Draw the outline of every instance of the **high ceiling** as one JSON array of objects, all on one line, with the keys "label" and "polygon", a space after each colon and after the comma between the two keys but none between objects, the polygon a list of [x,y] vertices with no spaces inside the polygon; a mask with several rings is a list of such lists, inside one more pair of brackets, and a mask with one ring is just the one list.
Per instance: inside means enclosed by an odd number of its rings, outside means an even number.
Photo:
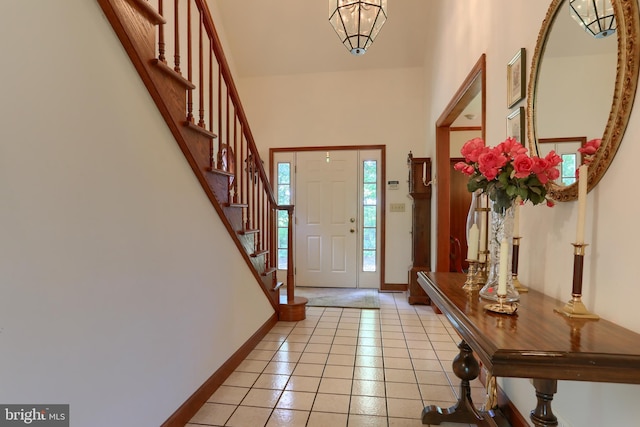
[{"label": "high ceiling", "polygon": [[363,56],[353,56],[341,43],[329,22],[329,0],[215,0],[236,67],[239,78],[306,73],[353,71],[367,69],[415,67],[423,67],[429,39],[428,24],[433,2],[426,0],[388,0],[388,19],[373,44]]},{"label": "high ceiling", "polygon": [[[363,56],[353,56],[342,44],[329,22],[329,0],[208,0],[215,3],[222,21],[219,25],[223,26],[235,65],[235,72],[239,78],[310,73],[355,71],[390,68],[423,67],[431,38],[438,36],[430,34],[430,22],[437,16],[438,2],[426,0],[388,0],[388,19],[373,44]],[[474,102],[453,126],[478,126],[480,122],[480,102]],[[471,120],[461,117],[469,113],[475,115],[476,119]]]}]

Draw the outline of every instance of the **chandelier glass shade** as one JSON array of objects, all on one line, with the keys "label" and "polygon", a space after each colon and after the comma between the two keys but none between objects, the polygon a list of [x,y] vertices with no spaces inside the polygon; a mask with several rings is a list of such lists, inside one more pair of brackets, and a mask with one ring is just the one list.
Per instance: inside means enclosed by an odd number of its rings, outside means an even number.
[{"label": "chandelier glass shade", "polygon": [[616,29],[616,22],[613,7],[610,0],[570,0],[570,12],[572,17],[590,34],[596,38],[603,38],[615,33]]},{"label": "chandelier glass shade", "polygon": [[363,55],[374,40],[387,19],[387,0],[329,0],[329,11],[330,15],[329,20],[344,46],[354,55]]}]

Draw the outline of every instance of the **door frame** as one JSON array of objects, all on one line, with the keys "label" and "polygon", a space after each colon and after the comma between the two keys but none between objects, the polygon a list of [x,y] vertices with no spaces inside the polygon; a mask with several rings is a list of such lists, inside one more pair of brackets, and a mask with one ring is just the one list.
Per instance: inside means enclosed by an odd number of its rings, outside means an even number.
[{"label": "door frame", "polygon": [[380,169],[381,173],[380,178],[380,216],[381,220],[380,235],[380,278],[379,291],[392,290],[394,289],[386,289],[385,276],[386,252],[386,145],[348,145],[344,146],[311,146],[291,147],[269,148],[269,176],[272,186],[275,181],[274,157],[276,153],[315,151],[334,151],[349,150],[353,151],[376,150],[380,150],[381,165]]},{"label": "door frame", "polygon": [[481,93],[482,124],[481,137],[486,140],[486,55],[482,54],[436,122],[436,166],[437,176],[436,183],[437,193],[436,200],[437,208],[436,219],[437,223],[436,236],[436,272],[449,272],[449,262],[450,244],[449,240],[450,230],[450,178],[449,173],[450,151],[450,129],[452,124],[477,95]]}]

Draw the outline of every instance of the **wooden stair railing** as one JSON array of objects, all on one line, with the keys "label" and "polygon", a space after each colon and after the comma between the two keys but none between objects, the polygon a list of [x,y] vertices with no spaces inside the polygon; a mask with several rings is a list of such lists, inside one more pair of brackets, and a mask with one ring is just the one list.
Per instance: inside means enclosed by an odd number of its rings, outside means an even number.
[{"label": "wooden stair railing", "polygon": [[[122,43],[195,174],[272,305],[279,314],[281,320],[304,320],[306,299],[294,296],[292,226],[293,205],[279,206],[275,198],[252,134],[208,7],[205,0],[97,0]],[[287,299],[281,302],[277,272],[277,210],[287,210],[289,220],[289,237],[287,271]]]}]

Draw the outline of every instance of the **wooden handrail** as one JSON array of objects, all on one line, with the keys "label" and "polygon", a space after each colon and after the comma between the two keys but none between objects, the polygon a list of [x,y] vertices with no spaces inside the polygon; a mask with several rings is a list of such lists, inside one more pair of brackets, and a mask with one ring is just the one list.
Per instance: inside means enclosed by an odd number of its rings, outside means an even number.
[{"label": "wooden handrail", "polygon": [[[217,145],[210,141],[210,168],[230,174],[226,197],[230,206],[243,206],[242,217],[242,232],[257,230],[261,232],[254,234],[254,253],[266,253],[264,269],[271,272],[277,265],[277,210],[287,210],[289,217],[289,239],[292,239],[293,206],[279,206],[261,159],[234,80],[208,5],[205,0],[173,0],[173,25],[160,26],[158,33],[159,40],[158,51],[159,57],[164,56],[166,50],[165,39],[172,36],[175,43],[175,70],[180,73],[180,39],[186,48],[186,63],[181,66],[187,70],[187,80],[194,84],[196,90],[188,91],[185,121],[206,130],[205,108],[213,109],[217,95],[217,114],[209,110],[208,119],[209,131],[217,130],[218,138]],[[289,302],[293,301],[293,241],[289,242],[287,281],[287,298]],[[193,117],[196,98],[198,105],[198,121]],[[173,27],[174,31],[183,33],[170,35],[165,33]],[[208,64],[205,64],[204,50],[209,52]],[[159,9],[164,8],[162,2],[171,0],[157,0]],[[217,64],[217,82],[214,82],[214,68]],[[208,82],[205,81],[205,68],[208,68]],[[274,286],[277,279],[273,274]],[[197,46],[199,52],[192,51]],[[217,159],[212,158],[217,151]],[[192,27],[198,25],[198,30]]]},{"label": "wooden handrail", "polygon": [[[210,11],[207,3],[203,0],[193,0],[200,10],[204,11],[203,15],[203,23],[212,43],[212,48],[218,60],[223,78],[227,84],[228,89],[240,120],[243,125],[243,132],[246,136],[247,142],[252,152],[256,153],[256,158],[259,158],[258,152],[253,135],[250,128],[234,81],[218,35],[212,20]],[[258,163],[258,171],[260,175],[260,179],[265,183],[269,182],[266,172],[260,162],[253,162]],[[270,186],[266,186],[265,189],[271,203],[275,206],[278,204]]]},{"label": "wooden handrail", "polygon": [[[289,240],[293,234],[292,225],[293,206],[279,206],[261,159],[206,0],[124,0],[134,8],[124,7],[122,0],[97,0],[105,12],[199,181],[251,268],[275,308],[279,310],[279,295],[272,292],[278,289],[275,271],[278,263],[277,234],[277,210],[286,210],[289,215]],[[288,302],[293,299],[289,292],[293,292],[293,244],[290,239],[288,251]]]}]

